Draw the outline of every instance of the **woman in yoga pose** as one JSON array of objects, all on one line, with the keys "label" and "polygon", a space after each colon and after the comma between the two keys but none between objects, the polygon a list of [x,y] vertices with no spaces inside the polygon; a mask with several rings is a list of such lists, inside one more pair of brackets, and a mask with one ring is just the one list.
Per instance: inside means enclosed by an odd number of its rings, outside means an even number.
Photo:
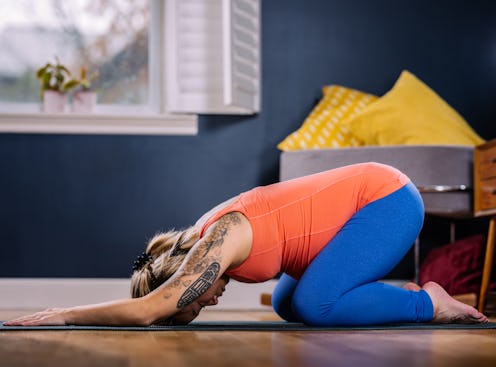
[{"label": "woman in yoga pose", "polygon": [[420,287],[412,282],[402,288],[377,282],[386,276],[408,251],[422,227],[424,213],[422,200],[416,188],[405,175],[390,166],[374,163],[365,163],[348,166],[250,190],[217,206],[200,218],[194,226],[182,231],[172,231],[156,235],[135,263],[132,279],[132,298],[92,305],[60,309],[51,309],[10,321],[6,325],[74,324],[113,325],[185,324],[194,319],[203,307],[216,304],[230,278],[245,282],[263,282],[281,274],[272,299],[274,309],[284,320],[301,322],[311,325],[369,325],[396,322],[482,323],[489,320],[474,308],[454,300],[438,284],[430,282]]}]

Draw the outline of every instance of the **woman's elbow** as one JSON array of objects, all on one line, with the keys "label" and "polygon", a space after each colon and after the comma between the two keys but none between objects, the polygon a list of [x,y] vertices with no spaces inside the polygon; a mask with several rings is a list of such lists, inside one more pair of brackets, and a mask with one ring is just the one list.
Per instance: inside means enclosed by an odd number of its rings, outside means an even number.
[{"label": "woman's elbow", "polygon": [[159,304],[158,306],[155,298],[146,296],[142,298],[138,309],[138,313],[136,316],[136,321],[139,326],[151,326],[149,325],[160,323],[160,320],[166,319],[169,316],[165,314],[162,306],[161,308]]}]

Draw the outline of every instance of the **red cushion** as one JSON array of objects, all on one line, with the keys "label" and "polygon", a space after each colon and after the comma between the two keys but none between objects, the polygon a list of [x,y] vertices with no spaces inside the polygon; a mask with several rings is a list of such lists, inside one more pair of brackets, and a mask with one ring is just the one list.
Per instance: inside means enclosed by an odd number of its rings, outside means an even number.
[{"label": "red cushion", "polygon": [[[482,235],[476,235],[455,242],[432,249],[423,262],[420,269],[419,282],[422,285],[429,281],[435,281],[445,288],[448,293],[452,295],[468,293],[478,293],[480,288],[485,251],[485,237]],[[494,282],[490,288],[496,288]]]}]

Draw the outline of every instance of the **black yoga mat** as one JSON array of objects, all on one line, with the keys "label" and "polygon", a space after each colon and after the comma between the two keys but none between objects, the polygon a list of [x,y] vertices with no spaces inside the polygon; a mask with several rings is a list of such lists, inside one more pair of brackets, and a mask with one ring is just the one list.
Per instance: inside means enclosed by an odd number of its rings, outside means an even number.
[{"label": "black yoga mat", "polygon": [[47,330],[59,330],[63,331],[72,330],[133,331],[337,331],[360,330],[435,330],[458,329],[464,330],[477,329],[496,329],[496,323],[492,322],[484,324],[445,324],[423,323],[409,323],[366,326],[326,327],[317,327],[309,326],[299,323],[292,323],[281,321],[272,322],[270,321],[216,321],[212,322],[193,322],[188,325],[174,326],[159,326],[139,327],[127,326],[123,327],[107,326],[78,326],[74,325],[62,326],[4,326],[2,321],[0,328],[0,332],[10,331]]}]

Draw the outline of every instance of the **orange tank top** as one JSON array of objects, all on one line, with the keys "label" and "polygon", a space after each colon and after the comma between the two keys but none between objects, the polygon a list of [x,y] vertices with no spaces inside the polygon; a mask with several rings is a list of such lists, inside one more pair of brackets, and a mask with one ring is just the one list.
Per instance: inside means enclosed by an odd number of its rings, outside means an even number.
[{"label": "orange tank top", "polygon": [[202,237],[208,227],[222,216],[230,212],[241,212],[249,221],[252,227],[253,239],[251,251],[247,259],[237,267],[226,272],[228,276],[243,282],[261,282],[271,279],[282,271],[298,280],[312,260],[354,214],[369,203],[384,197],[397,190],[409,182],[409,178],[393,167],[375,163],[363,163],[343,167],[266,186],[257,187],[241,194],[234,202],[212,215],[202,227],[200,235]]}]

